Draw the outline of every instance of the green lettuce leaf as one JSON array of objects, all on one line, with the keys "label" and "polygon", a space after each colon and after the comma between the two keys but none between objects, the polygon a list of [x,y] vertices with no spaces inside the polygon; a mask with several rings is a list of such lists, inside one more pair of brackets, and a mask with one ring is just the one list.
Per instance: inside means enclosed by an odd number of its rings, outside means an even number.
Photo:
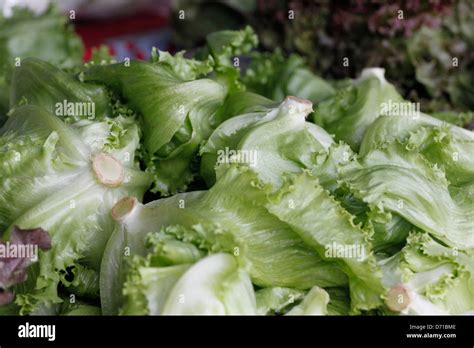
[{"label": "green lettuce leaf", "polygon": [[462,314],[473,310],[474,259],[472,254],[447,247],[435,240],[426,233],[420,232],[412,232],[408,238],[406,246],[397,254],[386,260],[381,261],[385,275],[385,282],[391,289],[388,293],[386,301],[390,313],[429,315],[452,314]]},{"label": "green lettuce leaf", "polygon": [[34,57],[47,61],[60,68],[71,69],[82,64],[83,45],[80,39],[74,32],[71,26],[67,24],[68,19],[52,6],[43,15],[35,16],[31,11],[14,9],[12,17],[4,18],[0,13],[0,114],[7,112],[9,107],[11,73],[25,58]]},{"label": "green lettuce leaf", "polygon": [[122,315],[146,315],[207,314],[256,314],[255,294],[249,276],[238,264],[235,257],[227,254],[216,254],[202,259],[193,265],[187,264],[174,265],[165,267],[157,267],[153,263],[153,258],[148,257],[145,259],[135,256],[124,286],[124,304],[121,311]]},{"label": "green lettuce leaf", "polygon": [[59,315],[72,316],[99,316],[101,315],[101,311],[100,307],[95,306],[83,303],[78,303],[70,304],[66,302],[69,305],[64,305]]},{"label": "green lettuce leaf", "polygon": [[275,199],[266,205],[269,212],[288,224],[307,244],[315,249],[323,257],[337,261],[348,276],[351,293],[352,306],[355,311],[361,309],[368,310],[380,305],[380,296],[385,290],[381,280],[381,272],[376,265],[371,243],[371,231],[365,231],[359,225],[355,225],[352,216],[319,185],[318,180],[307,173],[303,173],[293,177],[286,187],[284,187],[275,195]]},{"label": "green lettuce leaf", "polygon": [[140,119],[143,131],[143,144],[146,152],[144,158],[148,169],[154,176],[154,190],[166,195],[184,189],[193,178],[194,174],[191,163],[197,152],[200,143],[209,136],[218,123],[215,117],[216,112],[223,102],[226,94],[225,88],[218,83],[208,79],[203,79],[188,81],[181,78],[166,63],[147,63],[139,61],[131,61],[117,64],[94,66],[84,72],[83,77],[84,81],[93,81],[103,83],[123,97],[128,104],[140,114]]},{"label": "green lettuce leaf", "polygon": [[302,301],[297,305],[290,310],[286,315],[327,315],[327,306],[329,302],[329,296],[327,292],[323,289],[317,287],[313,287],[306,295]]},{"label": "green lettuce leaf", "polygon": [[[172,197],[141,205],[132,198],[128,198],[117,204],[113,214],[119,222],[109,242],[102,262],[101,279],[101,296],[103,296],[103,306],[112,311],[119,306],[121,300],[119,295],[127,256],[123,256],[123,250],[129,247],[130,255],[148,255],[145,241],[148,234],[153,231],[161,231],[180,241],[193,244],[199,249],[207,253],[224,252],[231,253],[238,257],[241,264],[246,266],[253,283],[262,287],[292,287],[296,289],[308,289],[315,285],[322,286],[340,286],[346,284],[347,280],[345,276],[333,263],[322,260],[314,250],[306,245],[292,229],[268,212],[265,207],[271,192],[270,187],[259,183],[258,176],[247,167],[233,165],[223,172],[214,186],[208,191],[203,191],[179,194]],[[193,248],[185,255],[199,255]]]},{"label": "green lettuce leaf", "polygon": [[234,256],[227,254],[219,253],[205,258],[193,265],[176,283],[170,292],[163,308],[163,314],[173,315],[180,314],[190,315],[197,314],[209,314],[216,315],[233,314],[245,315],[256,314],[256,302],[254,290],[249,276],[245,270],[240,267],[238,262]]},{"label": "green lettuce leaf", "polygon": [[245,86],[242,83],[241,79],[240,60],[241,56],[247,54],[258,45],[258,38],[251,27],[249,25],[240,31],[226,30],[214,32],[205,37],[207,45],[201,54],[210,54],[215,62],[214,73],[214,79],[226,86],[230,94],[240,91],[245,90]]},{"label": "green lettuce leaf", "polygon": [[451,246],[464,250],[474,247],[473,221],[474,207],[472,193],[453,194],[449,187],[445,174],[436,164],[432,164],[419,154],[409,150],[402,144],[395,142],[373,150],[360,159],[362,168],[351,170],[344,174],[344,181],[347,182],[355,196],[363,200],[375,211],[396,213],[412,224],[426,231]]},{"label": "green lettuce leaf", "polygon": [[233,162],[247,164],[258,174],[260,179],[277,187],[282,184],[282,174],[300,171],[304,168],[311,168],[314,162],[313,157],[316,153],[326,150],[333,141],[330,135],[316,125],[306,122],[305,118],[312,110],[312,105],[309,101],[293,97],[287,97],[279,106],[266,108],[230,118],[219,126],[212,134],[200,152],[202,157],[201,166],[201,174],[210,186],[215,180],[215,170],[222,164]]},{"label": "green lettuce leaf", "polygon": [[165,267],[155,267],[145,264],[136,264],[140,261],[135,260],[135,264],[129,272],[123,290],[125,300],[122,308],[120,312],[121,315],[156,315],[163,314],[164,307],[171,291],[177,282],[190,266],[185,264]]},{"label": "green lettuce leaf", "polygon": [[251,62],[242,79],[247,89],[265,96],[274,100],[281,100],[288,96],[295,96],[309,100],[316,104],[330,97],[335,94],[335,89],[327,82],[318,76],[314,75],[306,66],[302,58],[295,54],[285,59],[280,51],[278,50],[270,53],[262,52],[251,54]]},{"label": "green lettuce leaf", "polygon": [[350,297],[349,290],[345,288],[326,288],[326,290],[329,295],[330,299],[327,308],[327,315],[350,315]]},{"label": "green lettuce leaf", "polygon": [[95,85],[82,83],[72,76],[49,63],[35,58],[24,58],[22,62],[21,66],[14,69],[11,85],[11,94],[10,105],[12,108],[21,103],[40,106],[59,117],[72,120],[77,120],[85,118],[90,119],[103,119],[109,103],[106,92],[102,87]]},{"label": "green lettuce leaf", "polygon": [[269,288],[264,288],[256,291],[257,313],[263,315],[280,314],[285,312],[292,305],[299,301],[303,299],[305,295],[305,291],[290,288],[276,287]]},{"label": "green lettuce leaf", "polygon": [[[30,274],[31,285],[22,301],[32,310],[36,304],[61,302],[56,288],[64,279],[60,272],[79,262],[88,268],[98,270],[105,245],[113,227],[113,221],[109,215],[111,207],[121,198],[130,194],[140,198],[152,180],[150,176],[140,171],[135,161],[135,151],[138,145],[138,128],[132,121],[122,118],[100,122],[85,120],[69,125],[38,106],[27,105],[16,108],[0,132],[0,155],[2,164],[0,168],[0,229],[5,230],[4,238],[9,239],[14,224],[26,228],[40,227],[49,231],[52,242],[52,250],[39,255],[39,269]],[[115,134],[116,127],[123,130]]]},{"label": "green lettuce leaf", "polygon": [[395,141],[404,142],[408,150],[419,153],[430,162],[437,165],[444,170],[449,183],[456,186],[462,186],[473,182],[474,168],[474,160],[471,155],[474,150],[474,133],[470,131],[444,122],[424,114],[417,117],[407,116],[394,117],[390,116],[383,116],[376,120],[368,129],[361,145],[360,154],[364,155],[376,148]]},{"label": "green lettuce leaf", "polygon": [[185,51],[180,51],[173,55],[168,52],[161,51],[153,47],[151,54],[151,61],[154,63],[160,63],[167,66],[178,76],[183,80],[188,81],[197,79],[199,77],[208,75],[213,69],[214,62],[212,56],[209,56],[207,60],[201,60],[189,59],[184,57]]},{"label": "green lettuce leaf", "polygon": [[358,150],[365,132],[371,123],[377,119],[381,114],[390,112],[397,103],[404,102],[402,98],[393,86],[384,78],[384,70],[380,68],[368,68],[363,71],[358,79],[354,80],[353,84],[338,90],[335,96],[320,103],[315,110],[314,117],[315,123],[321,126],[330,133],[335,135],[337,140],[342,140],[349,144],[356,152]]}]

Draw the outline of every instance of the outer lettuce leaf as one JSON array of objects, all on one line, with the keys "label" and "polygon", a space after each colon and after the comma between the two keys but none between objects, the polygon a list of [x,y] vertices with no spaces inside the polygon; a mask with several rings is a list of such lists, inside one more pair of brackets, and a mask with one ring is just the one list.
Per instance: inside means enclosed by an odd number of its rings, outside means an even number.
[{"label": "outer lettuce leaf", "polygon": [[151,267],[148,265],[138,265],[128,274],[127,281],[124,285],[125,302],[120,314],[125,315],[157,315],[162,314],[169,295],[171,291],[176,283],[189,267],[189,265],[184,264],[175,266],[161,267]]},{"label": "outer lettuce leaf", "polygon": [[101,314],[101,310],[99,307],[88,305],[79,305],[71,309],[66,312],[62,313],[62,315],[73,316],[100,316]]},{"label": "outer lettuce leaf", "polygon": [[329,302],[329,296],[327,292],[323,289],[317,287],[313,287],[304,298],[301,303],[292,308],[286,315],[327,315],[327,306]]},{"label": "outer lettuce leaf", "polygon": [[[0,170],[0,227],[6,230],[4,238],[8,239],[14,225],[24,228],[42,227],[50,232],[53,248],[46,253],[39,253],[39,269],[31,274],[30,288],[22,302],[29,305],[23,312],[34,310],[35,304],[49,304],[61,301],[57,294],[57,284],[62,281],[66,286],[72,285],[59,273],[78,262],[89,268],[98,270],[103,250],[113,227],[109,212],[111,207],[122,197],[131,194],[141,198],[150,181],[150,177],[138,169],[133,156],[138,145],[138,130],[136,125],[124,119],[95,123],[86,120],[71,125],[67,125],[43,109],[33,106],[23,106],[16,109],[0,132],[0,153],[2,166]],[[111,176],[115,179],[116,172],[106,166],[111,162],[120,164],[124,171],[120,182],[107,181]],[[114,135],[114,125],[118,125],[124,131]],[[111,155],[116,161],[110,160]]]},{"label": "outer lettuce leaf", "polygon": [[406,148],[412,151],[420,153],[429,161],[434,164],[438,164],[446,172],[446,176],[450,183],[457,186],[469,184],[473,182],[474,168],[474,160],[472,154],[474,150],[474,133],[468,130],[448,124],[422,113],[419,117],[402,116],[398,117],[382,116],[369,127],[362,143],[360,153],[364,155],[373,149],[379,147],[384,144],[393,142],[396,140],[406,143]]},{"label": "outer lettuce leaf", "polygon": [[474,209],[472,193],[468,193],[452,196],[444,172],[435,165],[431,164],[419,154],[407,150],[404,145],[396,142],[371,151],[360,160],[363,169],[356,169],[345,173],[344,181],[348,183],[353,194],[368,204],[374,211],[395,213],[401,216],[412,224],[426,231],[451,246],[464,250],[470,249],[474,246],[473,219]]},{"label": "outer lettuce leaf", "polygon": [[251,263],[249,270],[254,283],[260,286],[289,286],[299,289],[307,289],[314,285],[325,286],[331,286],[337,283],[345,283],[345,277],[335,268],[333,264],[322,262],[317,255],[308,248],[288,226],[269,214],[264,207],[269,201],[269,197],[272,189],[258,180],[258,176],[248,167],[231,167],[222,169],[217,182],[209,191],[206,197],[200,201],[204,204],[197,209],[202,212],[210,211],[216,215],[215,223],[220,223],[223,229],[229,228],[237,244],[232,245],[232,249],[235,253],[235,246],[239,246],[239,254]]},{"label": "outer lettuce leaf", "polygon": [[223,106],[219,111],[219,115],[218,119],[221,121],[224,121],[233,117],[236,116],[249,113],[253,113],[266,112],[271,107],[275,107],[277,103],[258,94],[246,91],[240,91],[231,94],[227,97]]},{"label": "outer lettuce leaf", "polygon": [[[14,69],[11,85],[11,93],[10,106],[14,107],[20,103],[25,103],[24,98],[28,104],[40,106],[59,117],[63,117],[75,120],[83,118],[94,119],[103,119],[109,103],[106,93],[102,87],[95,85],[82,83],[67,73],[59,69],[55,66],[47,62],[34,58],[24,58],[22,62],[21,66]],[[86,112],[85,107],[82,114],[68,116],[57,113],[58,109],[57,104],[63,104],[64,102],[71,103],[85,103],[94,105],[94,117],[90,117]]]},{"label": "outer lettuce leaf", "polygon": [[247,268],[253,283],[265,287],[293,287],[297,289],[308,289],[315,285],[322,286],[338,286],[346,284],[346,277],[333,263],[325,262],[292,231],[288,226],[267,212],[264,205],[269,201],[270,187],[259,184],[257,175],[244,166],[240,167],[233,165],[223,172],[214,186],[208,191],[181,194],[144,205],[136,203],[131,205],[131,212],[122,220],[110,240],[102,263],[101,280],[101,296],[103,296],[103,307],[111,311],[120,306],[121,300],[117,294],[120,290],[123,279],[124,263],[123,248],[129,246],[131,254],[146,255],[148,252],[144,243],[145,236],[151,231],[162,231],[178,240],[193,244],[205,252],[227,252],[235,254]]},{"label": "outer lettuce leaf", "polygon": [[213,184],[215,168],[224,163],[231,162],[242,162],[250,165],[262,181],[278,186],[282,184],[282,173],[300,172],[302,168],[311,168],[314,162],[313,155],[328,148],[333,141],[331,137],[322,129],[315,125],[305,122],[305,118],[312,110],[311,102],[293,97],[288,97],[277,107],[262,110],[233,117],[220,125],[209,138],[207,142],[201,149],[202,160],[201,165],[201,173],[208,184]]},{"label": "outer lettuce leaf", "polygon": [[101,316],[101,308],[94,305],[89,304],[80,300],[72,302],[65,300],[62,304],[57,314],[63,316]]},{"label": "outer lettuce leaf", "polygon": [[327,315],[349,315],[350,311],[350,295],[348,290],[344,288],[328,288],[324,290],[326,290],[330,296],[330,300],[327,307]]},{"label": "outer lettuce leaf", "polygon": [[[379,306],[381,301],[380,296],[385,290],[381,280],[381,273],[376,264],[372,249],[370,232],[362,230],[359,226],[354,224],[352,216],[320,186],[316,178],[312,177],[305,172],[292,178],[288,185],[275,195],[275,199],[266,205],[269,212],[288,224],[306,243],[317,250],[320,255],[329,259],[335,259],[349,277],[349,283],[351,290],[352,307],[356,311],[360,309],[368,310]],[[354,252],[337,254],[337,250],[346,246],[353,247]]]},{"label": "outer lettuce leaf", "polygon": [[[423,232],[413,232],[407,240],[407,245],[397,254],[388,259],[381,262],[385,275],[385,283],[392,288],[386,299],[390,309],[403,314],[433,315],[446,314],[462,314],[472,310],[474,306],[473,296],[474,266],[474,260],[471,254],[444,246]],[[393,302],[395,298],[399,300],[397,304]]]},{"label": "outer lettuce leaf", "polygon": [[257,312],[262,315],[279,314],[284,313],[287,308],[298,301],[303,299],[305,295],[305,291],[290,288],[276,287],[272,287],[270,288],[264,288],[257,291],[256,290]]},{"label": "outer lettuce leaf", "polygon": [[155,186],[154,190],[166,194],[174,193],[186,187],[193,177],[191,163],[201,142],[209,136],[218,122],[215,118],[216,111],[223,102],[226,92],[225,88],[217,82],[207,79],[188,81],[181,79],[167,64],[157,63],[153,64],[137,61],[131,61],[129,66],[124,63],[108,65],[94,66],[84,72],[83,77],[84,81],[95,81],[105,84],[122,96],[131,107],[140,113],[143,132],[143,139],[146,152],[145,160],[149,170],[155,177]]},{"label": "outer lettuce leaf", "polygon": [[236,258],[228,254],[219,253],[205,258],[195,264],[178,280],[169,294],[163,308],[163,314],[184,314],[188,315],[199,314],[210,314],[214,315],[235,314],[243,315],[256,314],[256,302],[255,295],[249,275],[240,267]]},{"label": "outer lettuce leaf", "polygon": [[335,134],[337,140],[342,140],[349,144],[356,152],[358,150],[365,132],[371,123],[377,119],[382,113],[385,103],[388,108],[395,103],[402,102],[403,100],[394,87],[384,78],[384,70],[380,68],[370,68],[364,70],[359,78],[354,81],[353,85],[338,90],[335,96],[320,103],[316,109],[314,115],[314,119],[315,123],[323,127],[330,133]]},{"label": "outer lettuce leaf", "polygon": [[255,294],[249,277],[245,271],[239,267],[235,258],[227,254],[216,254],[198,261],[195,265],[183,264],[164,267],[157,267],[153,265],[154,261],[152,257],[143,258],[135,257],[132,267],[127,276],[127,280],[124,285],[124,291],[125,299],[121,314],[128,315],[192,314],[256,314]]}]

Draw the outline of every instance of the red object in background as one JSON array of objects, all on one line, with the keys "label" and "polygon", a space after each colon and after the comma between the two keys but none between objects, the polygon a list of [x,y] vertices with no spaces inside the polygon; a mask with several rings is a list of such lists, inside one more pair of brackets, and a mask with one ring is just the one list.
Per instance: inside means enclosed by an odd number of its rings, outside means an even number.
[{"label": "red object in background", "polygon": [[[83,61],[86,62],[87,62],[92,59],[92,54],[93,48],[97,47],[99,46],[89,46],[91,47],[86,47],[86,48],[83,55]],[[115,56],[115,50],[111,45],[107,45],[108,47],[109,54],[112,56]]]},{"label": "red object in background", "polygon": [[[129,35],[134,35],[161,29],[168,25],[168,19],[162,15],[144,12],[140,12],[132,16],[124,17],[119,17],[107,19],[79,21],[75,22],[75,29],[82,39],[85,46],[85,52],[83,58],[85,62],[91,59],[92,49],[103,44],[107,44],[107,40]],[[127,40],[125,44],[137,59],[144,59],[145,55],[134,45],[133,41]],[[108,45],[110,54],[115,54],[115,49],[110,45]]]}]

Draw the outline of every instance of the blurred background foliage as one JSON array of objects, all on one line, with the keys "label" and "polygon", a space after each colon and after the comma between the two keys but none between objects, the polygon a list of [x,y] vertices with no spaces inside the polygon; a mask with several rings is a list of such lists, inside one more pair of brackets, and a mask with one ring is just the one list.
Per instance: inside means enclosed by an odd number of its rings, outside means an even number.
[{"label": "blurred background foliage", "polygon": [[[251,24],[259,35],[261,48],[271,50],[280,47],[285,55],[296,53],[301,56],[314,72],[327,79],[354,78],[366,67],[379,66],[386,68],[387,79],[396,84],[405,97],[421,103],[422,109],[428,112],[449,110],[462,112],[474,109],[474,2],[469,0],[423,1],[419,0],[377,1],[348,0],[334,1],[313,1],[255,0],[212,2],[189,0],[173,1],[173,33],[172,40],[178,49],[200,46],[208,33],[218,30],[239,28],[246,24]],[[181,20],[178,13],[183,10],[187,20]],[[349,64],[343,64],[346,57]]]}]

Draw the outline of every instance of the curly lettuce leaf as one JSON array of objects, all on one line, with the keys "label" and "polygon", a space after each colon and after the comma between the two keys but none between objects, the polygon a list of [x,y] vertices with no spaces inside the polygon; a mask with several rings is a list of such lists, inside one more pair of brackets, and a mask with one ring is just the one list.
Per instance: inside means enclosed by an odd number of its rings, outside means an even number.
[{"label": "curly lettuce leaf", "polygon": [[148,63],[132,60],[129,64],[123,63],[109,65],[93,66],[84,72],[83,77],[84,81],[93,81],[105,84],[124,98],[127,103],[140,114],[140,119],[143,131],[143,141],[146,152],[144,159],[148,169],[154,176],[154,190],[166,195],[182,190],[193,179],[194,173],[192,166],[192,161],[196,154],[200,143],[209,136],[217,124],[215,117],[216,112],[223,102],[226,94],[225,87],[209,79],[202,79],[190,81],[182,80],[167,64],[159,63]]},{"label": "curly lettuce leaf", "polygon": [[[260,184],[257,175],[246,167],[232,166],[221,175],[216,183],[210,190],[180,194],[143,205],[137,203],[132,198],[122,201],[115,210],[127,212],[117,217],[120,222],[109,242],[102,262],[101,281],[101,295],[105,304],[111,311],[119,306],[120,300],[117,295],[123,281],[124,262],[123,249],[128,247],[131,255],[139,255],[146,256],[149,252],[144,241],[150,231],[161,231],[179,241],[192,244],[205,253],[225,252],[235,254],[247,268],[253,283],[263,287],[292,287],[296,289],[308,289],[315,285],[322,286],[340,286],[346,284],[347,280],[344,274],[331,262],[323,261],[313,249],[307,246],[291,228],[267,211],[264,205],[269,201],[270,187]],[[188,254],[194,254],[195,250]]]},{"label": "curly lettuce leaf", "polygon": [[[131,194],[141,197],[151,181],[149,176],[139,170],[134,157],[138,142],[138,130],[135,124],[121,119],[100,123],[85,120],[69,125],[39,107],[27,105],[16,108],[0,132],[0,152],[1,162],[0,227],[6,230],[4,238],[9,238],[15,225],[25,229],[39,226],[49,231],[53,247],[48,253],[40,254],[39,265],[30,287],[22,300],[30,310],[36,304],[61,302],[57,292],[57,286],[63,279],[60,273],[79,261],[86,267],[98,270],[105,245],[113,227],[109,212],[112,206],[122,197]],[[113,135],[113,123],[122,123],[125,132]],[[97,127],[102,128],[98,133]]]},{"label": "curly lettuce leaf", "polygon": [[358,79],[354,80],[353,84],[338,90],[335,96],[321,102],[315,109],[314,118],[315,123],[321,126],[330,133],[335,134],[336,140],[342,140],[349,144],[354,151],[358,150],[365,132],[371,123],[377,119],[381,114],[390,112],[392,106],[404,101],[393,85],[388,82],[384,76],[384,70],[380,68],[368,68],[363,71]]},{"label": "curly lettuce leaf", "polygon": [[266,204],[268,211],[289,225],[307,244],[315,249],[323,257],[327,259],[337,261],[348,276],[353,310],[361,309],[368,310],[380,305],[380,296],[385,290],[381,280],[381,271],[377,268],[371,244],[371,233],[354,224],[352,216],[320,186],[316,178],[312,177],[306,172],[293,177],[289,183],[276,194],[274,200]]},{"label": "curly lettuce leaf", "polygon": [[360,159],[362,169],[356,169],[346,172],[343,180],[347,182],[355,196],[363,200],[375,211],[396,213],[414,225],[428,232],[449,245],[464,250],[474,247],[473,219],[474,209],[472,192],[453,196],[444,172],[436,164],[432,164],[419,154],[409,150],[402,144],[395,142],[373,150],[368,153]]},{"label": "curly lettuce leaf", "polygon": [[257,173],[262,181],[278,186],[282,184],[282,177],[284,173],[298,172],[313,165],[313,155],[328,148],[333,141],[331,137],[321,128],[305,121],[305,117],[312,111],[312,105],[309,101],[293,97],[287,97],[279,106],[266,108],[262,110],[233,117],[224,122],[214,131],[200,151],[202,156],[201,173],[209,185],[215,181],[215,171],[220,165],[232,162],[243,163],[250,166]]},{"label": "curly lettuce leaf", "polygon": [[388,259],[381,261],[385,276],[387,286],[391,287],[386,299],[386,303],[390,314],[395,313],[414,315],[462,314],[473,310],[474,261],[472,254],[447,247],[431,237],[426,233],[417,231],[410,234],[405,247],[397,254]]},{"label": "curly lettuce leaf", "polygon": [[296,303],[304,298],[305,292],[301,290],[289,288],[279,287],[271,287],[265,288],[256,291],[256,295],[257,309],[258,314],[264,315],[281,314],[288,310],[288,307]]},{"label": "curly lettuce leaf", "polygon": [[123,290],[124,296],[124,303],[120,313],[124,315],[201,314],[256,314],[255,296],[250,279],[245,271],[238,264],[235,258],[227,254],[216,254],[199,260],[195,263],[164,266],[158,266],[153,257],[147,256],[146,258],[135,256],[130,267]]},{"label": "curly lettuce leaf", "polygon": [[258,38],[250,26],[246,26],[245,28],[239,31],[226,30],[214,32],[208,35],[206,38],[207,45],[216,62],[220,66],[225,66],[232,65],[231,58],[240,55],[248,53],[255,47],[258,45]]},{"label": "curly lettuce leaf", "polygon": [[444,122],[424,114],[422,114],[418,117],[404,116],[395,117],[389,116],[383,116],[376,120],[368,129],[362,143],[360,153],[364,155],[376,148],[397,141],[406,143],[406,148],[413,152],[419,153],[430,162],[437,165],[444,170],[449,183],[456,186],[462,186],[473,182],[474,168],[474,160],[471,154],[474,150],[474,132]]},{"label": "curly lettuce leaf", "polygon": [[209,74],[213,70],[214,62],[211,55],[207,60],[201,60],[189,59],[184,57],[185,51],[181,51],[171,55],[169,52],[161,51],[153,47],[151,54],[151,63],[159,63],[167,66],[178,76],[185,81],[190,81]]},{"label": "curly lettuce leaf", "polygon": [[247,89],[265,96],[274,100],[283,100],[287,95],[292,95],[309,100],[316,104],[330,97],[335,94],[335,89],[326,81],[312,73],[306,66],[302,58],[294,54],[285,59],[280,51],[277,50],[271,53],[263,52],[258,52],[251,55],[251,62],[242,79]]},{"label": "curly lettuce leaf", "polygon": [[241,79],[240,60],[240,56],[248,54],[254,48],[258,45],[258,38],[250,26],[246,26],[245,28],[239,31],[227,30],[213,32],[206,37],[206,46],[203,52],[210,54],[215,62],[214,73],[214,79],[226,86],[230,94],[245,90],[245,87],[242,83]]},{"label": "curly lettuce leaf", "polygon": [[223,315],[227,314],[238,315],[247,315],[256,314],[256,302],[254,290],[249,276],[244,268],[240,267],[238,262],[234,256],[222,253],[218,253],[207,257],[199,261],[186,271],[182,277],[176,282],[169,294],[164,305],[162,314],[173,315],[179,314],[192,315],[198,314],[217,315]]},{"label": "curly lettuce leaf", "polygon": [[329,302],[329,295],[325,290],[318,287],[313,287],[306,295],[302,301],[297,305],[290,310],[286,315],[327,315],[327,306]]},{"label": "curly lettuce leaf", "polygon": [[186,264],[163,267],[154,267],[142,261],[135,260],[131,271],[129,271],[123,290],[124,298],[124,303],[119,314],[124,315],[156,315],[163,314],[164,307],[170,293],[176,283],[190,266]]}]

